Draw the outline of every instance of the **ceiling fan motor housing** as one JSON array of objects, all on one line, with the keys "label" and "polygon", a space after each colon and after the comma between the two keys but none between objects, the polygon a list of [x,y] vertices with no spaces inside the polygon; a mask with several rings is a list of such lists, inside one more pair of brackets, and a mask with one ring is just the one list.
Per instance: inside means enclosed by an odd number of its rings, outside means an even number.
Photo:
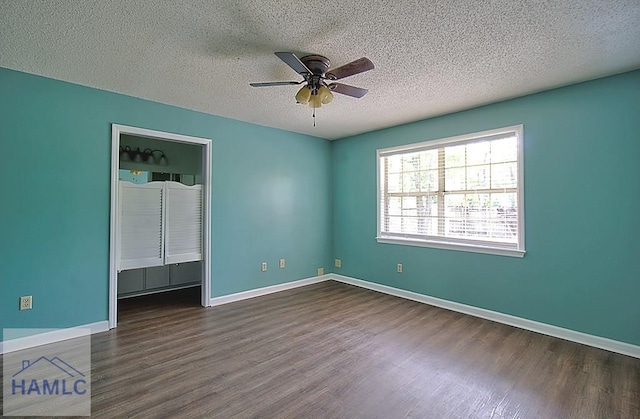
[{"label": "ceiling fan motor housing", "polygon": [[314,75],[320,76],[324,76],[326,72],[329,68],[331,63],[329,59],[323,56],[319,55],[309,55],[301,58],[300,59]]}]

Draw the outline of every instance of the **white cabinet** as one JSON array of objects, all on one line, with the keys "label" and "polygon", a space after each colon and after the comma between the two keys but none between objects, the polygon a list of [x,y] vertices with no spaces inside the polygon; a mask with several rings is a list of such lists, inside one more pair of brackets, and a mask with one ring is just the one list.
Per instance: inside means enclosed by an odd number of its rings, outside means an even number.
[{"label": "white cabinet", "polygon": [[140,292],[144,290],[144,269],[135,269],[131,270],[123,271],[118,274],[118,294],[129,294],[136,293]]},{"label": "white cabinet", "polygon": [[159,267],[153,267],[145,269],[145,290],[148,290],[170,286],[169,266],[161,266]]},{"label": "white cabinet", "polygon": [[125,270],[118,273],[118,297],[123,298],[147,294],[174,289],[200,285],[202,276],[202,262],[192,262],[137,269]]},{"label": "white cabinet", "polygon": [[190,263],[183,263],[175,265],[170,266],[171,274],[170,272],[171,282],[172,285],[185,285],[191,283],[199,283],[201,278],[202,264],[199,262],[194,262]]},{"label": "white cabinet", "polygon": [[158,266],[202,260],[203,238],[202,185],[187,186],[176,182],[152,182],[144,184],[135,184],[121,180],[119,184],[120,219],[118,269],[123,270]]}]

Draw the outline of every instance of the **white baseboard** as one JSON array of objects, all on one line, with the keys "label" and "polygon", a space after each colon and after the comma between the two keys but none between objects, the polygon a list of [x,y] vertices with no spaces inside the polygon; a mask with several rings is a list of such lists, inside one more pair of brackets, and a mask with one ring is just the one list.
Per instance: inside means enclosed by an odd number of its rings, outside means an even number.
[{"label": "white baseboard", "polygon": [[4,354],[30,348],[84,336],[86,336],[87,331],[91,334],[103,332],[109,330],[108,321],[103,321],[69,328],[59,329],[28,336],[0,342],[0,354]]},{"label": "white baseboard", "polygon": [[640,346],[614,340],[571,330],[510,315],[446,300],[396,288],[336,274],[329,274],[329,279],[403,298],[431,305],[516,327],[578,343],[587,345],[633,357],[640,358]]},{"label": "white baseboard", "polygon": [[211,298],[210,302],[210,306],[216,306],[230,303],[247,299],[265,295],[290,289],[296,288],[321,282],[331,279],[331,276],[328,274],[320,276],[294,281],[256,289],[246,291],[223,296]]}]

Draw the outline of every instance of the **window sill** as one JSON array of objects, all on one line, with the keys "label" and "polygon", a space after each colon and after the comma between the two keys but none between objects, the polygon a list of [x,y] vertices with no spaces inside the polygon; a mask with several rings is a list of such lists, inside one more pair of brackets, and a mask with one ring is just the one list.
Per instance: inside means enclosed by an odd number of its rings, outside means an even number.
[{"label": "window sill", "polygon": [[405,238],[375,237],[378,243],[426,247],[449,250],[461,251],[479,253],[510,257],[523,258],[526,252],[525,250],[509,249],[487,246],[471,245],[449,242],[430,241],[422,240],[416,240]]}]

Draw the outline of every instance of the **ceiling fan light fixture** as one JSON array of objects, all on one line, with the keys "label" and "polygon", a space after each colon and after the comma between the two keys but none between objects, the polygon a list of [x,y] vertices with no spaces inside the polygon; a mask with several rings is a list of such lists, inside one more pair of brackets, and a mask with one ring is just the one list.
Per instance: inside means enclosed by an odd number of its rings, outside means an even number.
[{"label": "ceiling fan light fixture", "polygon": [[329,104],[333,99],[333,94],[327,86],[323,85],[318,89],[318,95],[320,98],[322,104]]},{"label": "ceiling fan light fixture", "polygon": [[298,104],[308,104],[311,97],[312,92],[311,91],[307,86],[303,86],[297,93],[295,97]]},{"label": "ceiling fan light fixture", "polygon": [[127,162],[131,161],[131,155],[132,149],[128,146],[124,146],[126,147],[120,147],[120,153],[119,158],[120,156],[120,161]]},{"label": "ceiling fan light fixture", "polygon": [[322,105],[322,98],[319,94],[316,94],[312,95],[308,103],[310,108],[320,108]]},{"label": "ceiling fan light fixture", "polygon": [[138,163],[142,163],[143,161],[143,152],[139,149],[141,148],[137,148],[135,152],[135,155],[133,159],[133,162]]}]

